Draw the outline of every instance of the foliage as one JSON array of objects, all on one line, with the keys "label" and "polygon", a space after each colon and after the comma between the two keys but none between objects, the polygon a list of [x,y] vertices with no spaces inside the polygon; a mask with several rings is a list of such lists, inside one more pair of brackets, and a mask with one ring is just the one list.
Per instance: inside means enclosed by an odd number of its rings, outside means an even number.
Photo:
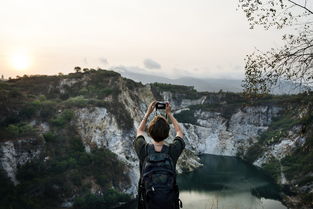
[{"label": "foliage", "polygon": [[201,93],[197,92],[194,88],[193,86],[175,85],[163,83],[155,83],[151,84],[153,88],[156,88],[158,92],[168,91],[173,93],[173,97],[180,100],[183,94],[183,98],[190,99],[198,99],[202,96]]},{"label": "foliage", "polygon": [[[313,155],[312,148],[311,146],[309,150],[298,149],[293,155],[286,156],[286,157],[282,159],[282,165],[284,166],[284,170],[286,175],[286,178],[291,179],[295,179],[295,177],[301,177],[310,172],[312,172],[313,168],[313,161],[312,163]],[[312,141],[312,138],[308,140]]]},{"label": "foliage", "polygon": [[85,107],[88,103],[88,99],[86,99],[82,96],[79,96],[75,97],[71,97],[65,101],[63,103],[68,107]]},{"label": "foliage", "polygon": [[34,95],[45,95],[47,99],[57,98],[58,97],[60,93],[58,89],[56,88],[52,88],[52,86],[58,86],[58,85],[60,81],[61,77],[57,76],[39,75],[30,75],[30,76],[18,78],[16,79],[12,79],[8,81],[7,82],[15,88],[21,93],[21,92]]},{"label": "foliage", "polygon": [[95,97],[99,99],[102,99],[114,93],[118,93],[117,89],[114,89],[106,87],[98,87],[93,85],[89,85],[86,89],[85,87],[80,90],[80,93],[89,97]]},{"label": "foliage", "polygon": [[288,135],[288,131],[293,127],[298,124],[300,124],[300,120],[298,119],[289,112],[285,112],[280,116],[276,118],[273,119],[273,121],[269,127],[267,131],[262,133],[258,141],[264,144],[271,144],[279,142],[279,139],[280,141],[282,137],[286,137]]},{"label": "foliage", "polygon": [[253,95],[257,93],[265,94],[269,92],[272,86],[281,80],[288,80],[293,81],[301,86],[303,84],[308,85],[313,83],[313,72],[312,68],[313,60],[313,39],[312,20],[313,12],[308,6],[306,1],[299,2],[288,0],[239,0],[239,6],[245,13],[250,25],[251,29],[258,25],[263,26],[266,30],[275,27],[282,30],[286,26],[294,28],[294,33],[283,35],[282,39],[285,43],[283,47],[277,49],[273,48],[265,52],[258,51],[247,56],[245,68],[245,78],[243,86],[248,95]]},{"label": "foliage", "polygon": [[70,123],[70,122],[74,116],[74,112],[71,110],[67,109],[65,110],[59,115],[58,115],[50,121],[53,125],[60,127],[62,127]]},{"label": "foliage", "polygon": [[272,175],[275,179],[279,179],[280,178],[281,166],[280,162],[277,159],[273,158],[269,161],[269,162],[264,165],[263,164],[263,169],[264,169]]},{"label": "foliage", "polygon": [[54,132],[50,131],[45,133],[44,132],[43,136],[47,143],[48,142],[52,142],[56,141],[57,137],[57,136]]},{"label": "foliage", "polygon": [[21,123],[11,124],[9,125],[3,129],[0,130],[0,136],[4,137],[5,138],[25,137],[26,136],[36,136],[37,132],[37,131],[33,126],[29,124],[24,122],[19,122]]},{"label": "foliage", "polygon": [[77,209],[104,209],[116,207],[117,206],[113,203],[124,202],[129,201],[130,199],[129,195],[124,194],[118,192],[113,189],[110,189],[107,191],[102,195],[90,194],[88,194],[82,197],[77,198],[75,201],[74,208]]},{"label": "foliage", "polygon": [[108,103],[106,106],[111,114],[114,116],[117,122],[119,128],[123,130],[129,130],[133,128],[133,119],[130,114],[126,109],[124,104],[119,102],[120,101],[114,101],[116,102]]},{"label": "foliage", "polygon": [[76,73],[77,73],[81,72],[81,67],[78,66],[77,65],[74,69]]},{"label": "foliage", "polygon": [[244,159],[245,160],[251,163],[252,163],[256,160],[257,160],[260,155],[264,152],[264,146],[260,143],[256,143],[254,144],[250,147],[249,148],[245,154]]},{"label": "foliage", "polygon": [[0,203],[0,207],[16,209],[29,208],[33,209],[46,208],[56,208],[65,197],[71,197],[78,194],[77,207],[86,208],[87,202],[92,205],[95,205],[97,201],[93,202],[90,199],[86,202],[86,196],[90,195],[90,189],[88,185],[92,181],[100,186],[100,191],[103,195],[98,197],[100,202],[105,204],[107,208],[116,205],[117,202],[129,200],[129,196],[110,189],[113,187],[118,189],[120,184],[128,182],[128,176],[124,173],[125,165],[118,160],[116,155],[105,149],[93,149],[90,153],[86,153],[80,138],[69,130],[65,132],[47,132],[44,136],[47,141],[48,156],[51,158],[45,160],[41,159],[35,160],[24,165],[18,169],[17,178],[20,184],[15,186],[10,182],[0,168],[0,192],[1,198]]},{"label": "foliage", "polygon": [[194,111],[192,110],[185,110],[183,111],[182,111],[174,115],[177,120],[181,123],[186,123],[197,124],[197,120],[194,115]]}]

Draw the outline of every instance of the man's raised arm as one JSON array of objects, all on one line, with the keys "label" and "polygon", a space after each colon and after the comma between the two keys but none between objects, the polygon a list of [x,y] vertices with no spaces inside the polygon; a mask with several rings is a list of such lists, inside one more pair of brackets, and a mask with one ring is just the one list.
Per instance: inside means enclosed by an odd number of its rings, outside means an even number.
[{"label": "man's raised arm", "polygon": [[146,123],[148,118],[153,111],[155,107],[156,101],[153,101],[149,106],[146,113],[145,114],[145,115],[140,123],[139,127],[137,129],[136,137],[137,137],[144,134],[146,126]]},{"label": "man's raised arm", "polygon": [[182,138],[183,138],[184,134],[183,135],[183,131],[180,126],[178,122],[172,114],[171,111],[171,107],[169,103],[166,103],[166,113],[172,122],[176,132],[176,136],[178,136]]}]

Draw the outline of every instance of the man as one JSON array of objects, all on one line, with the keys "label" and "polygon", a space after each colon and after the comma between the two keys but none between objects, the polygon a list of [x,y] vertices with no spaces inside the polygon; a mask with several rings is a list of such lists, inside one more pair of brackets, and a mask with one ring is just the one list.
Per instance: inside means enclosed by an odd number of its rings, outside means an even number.
[{"label": "man", "polygon": [[136,139],[134,141],[134,147],[140,161],[140,178],[138,187],[139,197],[139,203],[138,208],[151,209],[176,209],[183,206],[179,198],[179,192],[176,183],[176,164],[179,157],[185,147],[185,143],[183,139],[183,132],[179,124],[172,114],[170,104],[166,103],[165,111],[168,117],[172,122],[176,132],[176,136],[171,144],[167,145],[164,144],[164,140],[169,136],[170,127],[167,119],[160,115],[155,116],[148,126],[148,135],[153,139],[151,144],[147,144],[144,137],[147,119],[153,111],[157,102],[155,101],[150,104],[146,113],[137,129]]}]

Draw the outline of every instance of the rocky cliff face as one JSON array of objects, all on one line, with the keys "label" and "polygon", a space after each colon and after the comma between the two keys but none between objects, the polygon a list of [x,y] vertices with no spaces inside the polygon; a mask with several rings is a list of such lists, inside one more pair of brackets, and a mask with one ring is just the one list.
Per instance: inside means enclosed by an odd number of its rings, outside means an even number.
[{"label": "rocky cliff face", "polygon": [[[52,84],[45,90],[30,88],[30,92],[37,91],[37,95],[43,95],[58,103],[53,103],[57,108],[55,114],[60,115],[66,109],[71,109],[74,114],[70,122],[72,131],[77,132],[83,145],[85,152],[90,153],[95,149],[105,148],[116,154],[117,158],[126,166],[123,172],[130,179],[121,184],[120,191],[135,196],[139,174],[139,163],[132,146],[132,142],[135,136],[135,130],[143,117],[149,103],[153,100],[161,100],[171,102],[174,114],[182,124],[185,134],[186,148],[179,160],[177,166],[178,172],[192,171],[201,165],[197,155],[205,153],[209,154],[235,156],[245,158],[258,142],[261,135],[267,132],[272,123],[282,112],[282,107],[277,103],[265,102],[247,106],[243,98],[239,94],[225,93],[199,93],[188,87],[155,84],[151,85],[142,85],[107,72],[99,72],[104,77],[100,79],[96,71],[80,75],[75,74],[74,78],[53,78],[54,88]],[[2,168],[15,184],[19,183],[15,176],[19,167],[35,159],[50,159],[45,145],[47,138],[22,138],[15,140],[2,138],[0,145],[0,159]],[[279,162],[285,157],[293,153],[296,148],[304,146],[306,138],[300,135],[301,127],[293,126],[286,136],[274,143],[262,146],[263,152],[250,161],[257,166],[264,167],[274,158]],[[42,113],[44,109],[30,117],[38,122],[32,125],[37,128],[40,136],[47,134],[52,128],[53,124],[60,124],[61,117],[47,121],[43,118],[38,118]],[[282,169],[279,169],[279,183],[284,184],[289,183]],[[92,193],[97,193],[102,189],[93,181]],[[65,205],[72,206],[73,193],[70,198],[64,198]],[[169,144],[175,134],[172,128],[168,142]],[[96,83],[97,78],[100,82],[99,87]],[[312,193],[312,187],[307,190]]]},{"label": "rocky cliff face", "polygon": [[19,139],[12,141],[13,140],[9,140],[2,142],[0,142],[0,160],[2,168],[2,169],[6,171],[7,175],[16,186],[20,182],[16,179],[16,175],[18,168],[19,167],[25,165],[26,163],[31,161],[35,159],[39,159],[40,155],[43,153],[44,149],[44,143],[43,139],[31,138],[22,138],[24,139]]}]

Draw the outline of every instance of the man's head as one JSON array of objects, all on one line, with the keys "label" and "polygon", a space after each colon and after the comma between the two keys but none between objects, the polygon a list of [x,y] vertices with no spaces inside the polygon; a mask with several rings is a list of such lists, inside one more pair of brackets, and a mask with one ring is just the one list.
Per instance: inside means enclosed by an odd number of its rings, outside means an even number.
[{"label": "man's head", "polygon": [[159,142],[165,140],[169,135],[170,126],[169,125],[167,121],[163,116],[159,115],[158,115],[153,118],[153,119],[150,123],[148,128],[148,132],[151,137],[152,137],[154,141]]}]

